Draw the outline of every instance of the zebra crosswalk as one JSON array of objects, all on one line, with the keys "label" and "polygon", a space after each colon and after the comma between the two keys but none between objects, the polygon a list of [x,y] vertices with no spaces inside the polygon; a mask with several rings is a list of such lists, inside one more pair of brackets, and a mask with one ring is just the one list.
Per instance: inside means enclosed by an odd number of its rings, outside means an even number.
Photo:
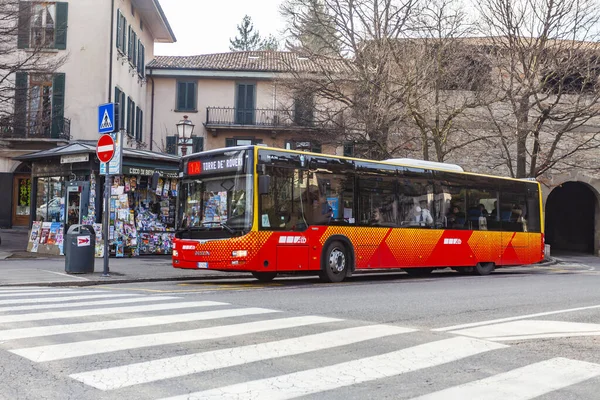
[{"label": "zebra crosswalk", "polygon": [[[374,324],[319,315],[295,315],[271,308],[241,306],[219,301],[191,300],[183,296],[132,294],[93,289],[22,288],[18,289],[0,289],[0,357],[10,355],[26,365],[43,365],[49,370],[59,364],[58,372],[49,374],[50,381],[59,373],[70,385],[87,388],[76,398],[99,398],[89,392],[96,391],[111,398],[129,397],[166,400],[203,399],[290,399],[313,395],[320,398],[338,398],[345,388],[377,386],[418,372],[431,377],[436,368],[458,368],[474,359],[487,365],[485,376],[479,375],[471,380],[444,381],[443,386],[422,385],[417,392],[395,394],[394,398],[421,400],[479,399],[486,400],[514,399],[528,400],[600,377],[600,364],[560,357],[537,360],[516,367],[497,365],[498,354],[511,350],[509,343],[452,332],[433,332],[389,324]],[[236,370],[232,380],[224,382],[204,378],[217,371],[223,372]]]}]

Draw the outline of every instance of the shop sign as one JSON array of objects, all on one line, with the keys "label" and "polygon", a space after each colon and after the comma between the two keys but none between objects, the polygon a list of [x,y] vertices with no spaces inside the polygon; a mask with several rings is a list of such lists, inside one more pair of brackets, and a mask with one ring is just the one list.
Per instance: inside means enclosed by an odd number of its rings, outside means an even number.
[{"label": "shop sign", "polygon": [[144,168],[124,166],[123,169],[123,174],[129,175],[152,176],[156,171],[161,177],[170,178],[178,178],[178,172],[176,171],[160,170],[162,169]]},{"label": "shop sign", "polygon": [[85,153],[83,154],[79,154],[65,155],[61,156],[60,163],[62,164],[66,164],[84,162],[88,162],[89,160],[89,153]]},{"label": "shop sign", "polygon": [[245,152],[239,152],[232,156],[216,156],[206,160],[189,160],[187,166],[187,171],[188,175],[192,175],[227,172],[236,172],[242,170],[244,166]]}]

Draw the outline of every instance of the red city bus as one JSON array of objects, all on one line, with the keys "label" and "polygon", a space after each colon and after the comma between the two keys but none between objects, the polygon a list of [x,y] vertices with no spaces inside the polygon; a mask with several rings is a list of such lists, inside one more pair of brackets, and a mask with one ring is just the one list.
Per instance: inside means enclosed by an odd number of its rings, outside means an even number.
[{"label": "red city bus", "polygon": [[544,239],[541,212],[541,190],[538,182],[468,173],[455,165],[404,159],[376,161],[256,146],[245,146],[196,153],[183,158],[179,194],[178,228],[173,245],[173,267],[179,268],[250,272],[260,281],[270,281],[280,273],[301,273],[318,274],[325,282],[340,282],[356,270],[401,268],[411,275],[427,275],[437,268],[452,268],[459,272],[486,275],[498,267],[537,263],[544,258]]}]

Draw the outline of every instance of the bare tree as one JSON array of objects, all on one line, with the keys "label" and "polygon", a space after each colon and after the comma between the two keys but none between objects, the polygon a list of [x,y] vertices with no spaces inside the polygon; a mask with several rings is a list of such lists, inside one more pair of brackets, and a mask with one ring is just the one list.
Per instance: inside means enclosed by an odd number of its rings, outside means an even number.
[{"label": "bare tree", "polygon": [[487,36],[488,59],[494,70],[493,85],[504,101],[486,108],[497,136],[496,144],[500,150],[498,164],[506,167],[512,177],[537,177],[552,169],[556,169],[563,163],[570,163],[576,158],[600,146],[598,130],[584,130],[600,113],[600,89],[598,79],[600,72],[600,47],[597,43],[600,12],[598,2],[594,0],[481,0],[478,4],[480,32]]},{"label": "bare tree", "polygon": [[[66,31],[66,26],[58,25],[48,17],[39,13],[47,11],[42,4],[37,10],[33,3],[14,0],[0,0],[0,135],[25,134],[30,125],[27,106],[30,102],[32,95],[38,96],[41,103],[48,94],[40,93],[33,94],[27,88],[27,82],[19,82],[18,73],[39,76],[41,80],[46,78],[65,62],[67,56],[55,54],[47,49],[54,45],[56,41],[61,39]],[[53,121],[47,121],[52,116],[43,114],[39,116],[37,123],[51,125]]]},{"label": "bare tree", "polygon": [[[395,76],[397,86],[404,88],[402,100],[409,118],[406,123],[420,133],[421,157],[426,160],[433,159],[442,163],[448,154],[479,141],[485,140],[486,136],[471,130],[472,115],[483,106],[495,102],[496,98],[489,90],[489,84],[491,68],[480,47],[472,41],[473,29],[460,2],[449,0],[434,0],[427,3],[415,17],[412,25],[413,37],[398,42],[398,46],[393,53],[397,70]],[[430,147],[434,152],[433,158],[430,154]]]},{"label": "bare tree", "polygon": [[[418,0],[367,0],[358,2],[351,0],[288,0],[282,7],[281,11],[288,21],[288,34],[292,42],[318,44],[302,46],[303,55],[306,59],[301,69],[298,64],[288,66],[292,78],[282,82],[290,91],[301,94],[295,97],[312,99],[316,110],[311,124],[322,140],[337,143],[350,140],[360,144],[359,154],[375,158],[388,158],[392,153],[389,148],[390,136],[398,133],[399,122],[405,117],[402,102],[402,88],[394,85],[394,77],[396,61],[393,55],[397,40],[406,36],[407,23],[415,11]],[[331,40],[332,34],[338,40]]]}]

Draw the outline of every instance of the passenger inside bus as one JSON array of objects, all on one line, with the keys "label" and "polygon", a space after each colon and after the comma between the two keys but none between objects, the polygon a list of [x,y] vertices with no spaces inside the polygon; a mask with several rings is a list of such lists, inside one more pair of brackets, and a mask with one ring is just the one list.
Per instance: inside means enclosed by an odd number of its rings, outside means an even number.
[{"label": "passenger inside bus", "polygon": [[454,205],[451,210],[447,217],[447,227],[456,229],[460,229],[464,228],[465,220],[465,213],[461,212],[458,206]]}]

